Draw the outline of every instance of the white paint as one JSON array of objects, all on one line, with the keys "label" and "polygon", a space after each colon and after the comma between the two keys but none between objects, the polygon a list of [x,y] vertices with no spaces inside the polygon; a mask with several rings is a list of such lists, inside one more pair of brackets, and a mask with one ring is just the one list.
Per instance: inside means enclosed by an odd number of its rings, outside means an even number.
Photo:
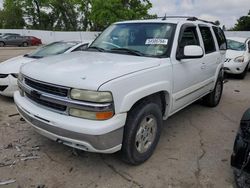
[{"label": "white paint", "polygon": [[64,40],[62,41],[80,41],[93,40],[97,37],[100,32],[86,32],[88,31],[82,32],[78,31],[72,32],[51,31],[36,30],[18,29],[0,29],[0,33],[17,33],[21,35],[28,36],[34,36],[38,38],[42,39],[43,44],[48,44],[52,42]]}]

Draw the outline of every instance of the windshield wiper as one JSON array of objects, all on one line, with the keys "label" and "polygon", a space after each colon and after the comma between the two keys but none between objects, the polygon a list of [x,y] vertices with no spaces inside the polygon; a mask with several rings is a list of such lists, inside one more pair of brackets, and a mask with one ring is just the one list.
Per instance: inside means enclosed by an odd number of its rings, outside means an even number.
[{"label": "windshield wiper", "polygon": [[87,50],[90,49],[95,49],[101,52],[104,52],[105,50],[105,49],[95,46],[91,46],[87,48]]},{"label": "windshield wiper", "polygon": [[134,55],[140,56],[144,56],[146,54],[144,54],[139,51],[131,49],[125,48],[114,48],[109,51],[119,51],[128,53]]},{"label": "windshield wiper", "polygon": [[27,54],[25,54],[24,57],[32,58],[39,59],[44,57],[41,56],[35,56]]}]

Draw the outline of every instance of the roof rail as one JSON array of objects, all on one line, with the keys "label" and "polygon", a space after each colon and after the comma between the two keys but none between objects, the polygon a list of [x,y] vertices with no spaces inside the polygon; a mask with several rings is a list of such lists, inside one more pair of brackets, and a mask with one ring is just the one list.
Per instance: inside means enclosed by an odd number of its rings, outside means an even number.
[{"label": "roof rail", "polygon": [[160,19],[165,20],[169,18],[186,18],[187,21],[199,21],[212,24],[214,25],[218,25],[214,22],[205,20],[197,18],[198,17],[190,16],[166,16],[166,15],[162,17],[157,17],[157,19]]}]

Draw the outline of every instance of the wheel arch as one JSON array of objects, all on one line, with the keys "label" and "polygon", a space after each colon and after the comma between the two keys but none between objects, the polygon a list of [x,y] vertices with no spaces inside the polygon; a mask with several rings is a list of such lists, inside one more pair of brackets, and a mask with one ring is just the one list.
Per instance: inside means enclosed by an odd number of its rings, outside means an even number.
[{"label": "wheel arch", "polygon": [[167,91],[165,91],[161,90],[163,91],[158,91],[142,97],[135,101],[130,107],[127,111],[129,112],[130,111],[138,105],[142,103],[149,102],[154,102],[158,104],[159,104],[160,107],[162,112],[162,116],[165,117],[167,113],[168,115],[169,110],[170,98],[170,93]]}]

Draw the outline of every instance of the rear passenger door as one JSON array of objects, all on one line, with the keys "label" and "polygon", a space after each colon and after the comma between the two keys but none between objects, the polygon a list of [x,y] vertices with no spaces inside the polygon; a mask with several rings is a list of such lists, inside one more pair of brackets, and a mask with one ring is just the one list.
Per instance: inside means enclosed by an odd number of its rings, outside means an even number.
[{"label": "rear passenger door", "polygon": [[202,44],[205,54],[203,58],[204,66],[204,75],[209,85],[211,90],[212,90],[214,85],[216,72],[218,65],[222,62],[223,62],[221,57],[222,57],[218,48],[218,45],[216,45],[215,36],[213,32],[212,33],[212,28],[206,25],[199,25],[199,28],[202,40]]},{"label": "rear passenger door", "polygon": [[[176,57],[172,57],[173,73],[173,82],[174,80],[173,89],[173,105],[171,111],[173,113],[178,110],[189,104],[201,96],[205,94],[204,79],[205,81],[204,72],[204,62],[203,57],[199,58],[195,58],[185,59],[178,60]],[[188,45],[196,45],[200,46],[201,44],[199,35],[199,31],[196,25],[192,24],[184,24],[181,28],[180,35],[178,39],[178,45],[176,51],[176,56],[178,57],[179,55],[184,53],[184,47]]]}]

